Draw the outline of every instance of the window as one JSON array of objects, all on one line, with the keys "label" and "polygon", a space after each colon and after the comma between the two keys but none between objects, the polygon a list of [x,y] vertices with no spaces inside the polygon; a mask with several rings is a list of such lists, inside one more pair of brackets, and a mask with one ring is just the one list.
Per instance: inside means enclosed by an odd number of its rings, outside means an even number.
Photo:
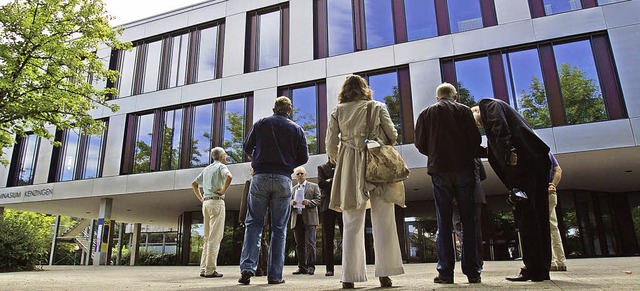
[{"label": "window", "polygon": [[34,176],[40,141],[40,138],[34,134],[29,134],[25,136],[18,138],[14,148],[10,168],[7,187],[27,185],[32,185]]},{"label": "window", "polygon": [[314,28],[315,46],[314,55],[316,59],[415,40],[480,28],[497,25],[497,19],[493,0],[446,0],[436,1],[414,0],[314,0]]},{"label": "window", "polygon": [[78,128],[61,131],[56,132],[56,140],[62,143],[61,147],[54,148],[52,163],[49,180],[49,182],[60,181],[67,181],[100,177],[101,173],[103,160],[104,143],[106,131],[100,134],[89,135],[84,133]]},{"label": "window", "polygon": [[589,8],[597,6],[597,4],[606,4],[617,0],[599,0],[596,4],[596,0],[529,0],[531,14],[533,18],[540,17],[576,10]]},{"label": "window", "polygon": [[110,69],[120,71],[121,75],[115,84],[108,82],[108,87],[119,88],[119,97],[123,97],[155,91],[212,79],[219,78],[222,72],[221,56],[223,52],[224,24],[223,20],[185,29],[181,31],[137,41],[131,51],[113,51],[109,65]]},{"label": "window", "polygon": [[247,129],[252,123],[252,117],[246,112],[253,112],[253,97],[249,95],[242,95],[236,97],[212,100],[207,102],[194,104],[186,104],[179,108],[157,109],[150,113],[132,114],[128,116],[123,153],[123,163],[121,171],[124,174],[141,173],[153,171],[162,171],[205,166],[210,164],[210,149],[217,146],[223,147],[227,152],[227,163],[237,163],[246,161],[242,147]]},{"label": "window", "polygon": [[309,83],[279,88],[279,96],[288,96],[292,101],[293,105],[292,120],[303,128],[307,141],[309,154],[319,154],[325,152],[325,146],[324,142],[327,125],[326,116],[327,116],[326,93],[326,86],[324,82],[317,82]]},{"label": "window", "polygon": [[289,45],[289,7],[285,4],[254,12],[248,13],[246,50],[245,72],[249,72],[277,67],[277,66],[288,65]]},{"label": "window", "polygon": [[598,5],[603,5],[615,3],[624,1],[628,1],[626,0],[598,0]]},{"label": "window", "polygon": [[365,73],[359,74],[368,80],[370,88],[374,91],[373,96],[374,100],[379,101],[386,104],[391,118],[398,133],[397,144],[407,144],[413,142],[413,117],[411,95],[409,75],[409,70],[405,67],[401,68],[377,72]]},{"label": "window", "polygon": [[509,103],[520,112],[530,125],[535,128],[594,122],[611,119],[618,119],[627,117],[622,101],[622,95],[617,78],[606,34],[594,34],[575,38],[545,42],[522,48],[501,50],[482,54],[472,58],[442,60],[441,65],[444,80],[458,85],[459,101],[473,107],[481,98],[498,98]]}]

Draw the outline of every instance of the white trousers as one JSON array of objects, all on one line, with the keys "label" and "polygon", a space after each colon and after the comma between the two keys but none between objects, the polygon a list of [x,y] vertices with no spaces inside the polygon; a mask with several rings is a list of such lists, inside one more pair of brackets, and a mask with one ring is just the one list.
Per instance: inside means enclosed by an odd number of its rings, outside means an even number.
[{"label": "white trousers", "polygon": [[225,205],[223,200],[208,200],[203,202],[202,208],[204,229],[204,241],[200,265],[200,272],[210,276],[217,268],[217,259],[220,248],[220,244],[222,240],[224,232],[225,216]]},{"label": "white trousers", "polygon": [[[378,196],[372,194],[371,201],[371,216],[373,231],[373,239],[375,255],[375,277],[386,277],[394,275],[404,274],[400,249],[395,220],[395,215],[394,204],[386,202]],[[342,282],[367,282],[364,230],[365,226],[366,208],[361,209],[347,210],[342,213],[344,227],[342,257]]]},{"label": "white trousers", "polygon": [[558,226],[558,221],[556,213],[555,208],[557,204],[557,195],[558,194],[554,193],[549,195],[549,208],[550,230],[552,251],[552,255],[551,266],[555,266],[560,267],[565,266],[566,260],[561,237],[560,232]]}]

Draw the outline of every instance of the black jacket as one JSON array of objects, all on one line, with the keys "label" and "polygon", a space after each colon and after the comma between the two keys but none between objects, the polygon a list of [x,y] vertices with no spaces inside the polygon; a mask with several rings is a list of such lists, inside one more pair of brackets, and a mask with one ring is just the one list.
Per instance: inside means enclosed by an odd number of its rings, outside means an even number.
[{"label": "black jacket", "polygon": [[262,174],[266,173],[290,176],[293,172],[294,168],[304,164],[308,161],[308,152],[306,139],[303,129],[298,125],[289,119],[283,114],[274,114],[274,115],[260,119],[252,127],[244,144],[244,150],[246,154],[252,158],[252,166],[254,170],[254,174]]},{"label": "black jacket", "polygon": [[457,102],[451,99],[440,99],[439,101],[423,110],[418,117],[415,132],[415,146],[420,152],[428,157],[428,173],[432,174],[440,172],[450,172],[474,169],[474,158],[478,156],[481,142],[481,137],[478,129],[475,123],[471,110],[465,105]]},{"label": "black jacket", "polygon": [[[488,155],[489,161],[492,167],[505,186],[509,188],[516,187],[515,182],[517,179],[526,177],[530,172],[533,167],[534,163],[550,163],[548,158],[549,148],[536,134],[519,113],[508,104],[498,99],[482,99],[479,104],[483,126],[488,140]],[[511,166],[506,163],[512,150],[517,153],[518,159],[516,166]]]},{"label": "black jacket", "polygon": [[333,181],[335,170],[335,166],[328,162],[325,163],[325,164],[318,166],[317,171],[318,169],[318,184],[321,190],[321,201],[318,207],[320,212],[322,212],[328,209],[329,204],[331,197],[331,189]]}]

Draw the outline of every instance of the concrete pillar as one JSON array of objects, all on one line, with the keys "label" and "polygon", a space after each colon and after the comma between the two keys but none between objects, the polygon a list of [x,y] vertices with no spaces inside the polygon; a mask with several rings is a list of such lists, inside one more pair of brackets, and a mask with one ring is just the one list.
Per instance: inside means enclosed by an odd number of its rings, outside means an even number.
[{"label": "concrete pillar", "polygon": [[108,252],[109,254],[109,242],[112,235],[111,232],[111,225],[112,225],[110,217],[111,217],[112,199],[110,198],[102,198],[101,200],[98,218],[98,222],[96,238],[96,246],[94,250],[94,260],[93,265],[108,265],[109,263]]},{"label": "concrete pillar", "polygon": [[53,264],[54,257],[56,244],[57,244],[57,240],[60,223],[60,215],[57,215],[56,218],[54,228],[54,232],[52,240],[49,262],[49,266],[52,266]]},{"label": "concrete pillar", "polygon": [[118,265],[120,265],[121,258],[123,246],[124,234],[126,224],[124,223],[120,223],[118,233],[118,247],[116,256],[116,260],[115,264]]},{"label": "concrete pillar", "polygon": [[85,258],[87,260],[83,263],[86,265],[89,265],[92,258],[93,251],[94,235],[95,225],[95,221],[93,218],[90,223],[89,237],[87,254]]},{"label": "concrete pillar", "polygon": [[141,223],[135,223],[132,235],[131,245],[130,252],[130,266],[133,266],[138,265],[137,264],[139,257],[140,233],[141,235]]}]

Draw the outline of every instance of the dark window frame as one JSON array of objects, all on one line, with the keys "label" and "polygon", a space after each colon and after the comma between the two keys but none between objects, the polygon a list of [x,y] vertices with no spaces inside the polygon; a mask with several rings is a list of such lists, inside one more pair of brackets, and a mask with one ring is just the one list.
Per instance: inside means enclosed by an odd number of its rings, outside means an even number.
[{"label": "dark window frame", "polygon": [[286,96],[291,99],[292,103],[294,102],[293,98],[291,95],[292,90],[308,87],[315,86],[316,92],[316,99],[317,101],[316,106],[317,110],[316,115],[316,133],[318,154],[322,154],[326,153],[326,147],[325,142],[327,126],[328,126],[327,115],[327,94],[326,82],[325,79],[289,85],[278,87],[278,96]]},{"label": "dark window frame", "polygon": [[[494,96],[510,104],[509,96],[506,92],[506,78],[501,56],[505,53],[515,52],[528,49],[537,49],[545,88],[552,127],[570,125],[567,120],[560,84],[559,76],[553,51],[553,45],[588,40],[591,46],[597,72],[598,81],[606,110],[607,119],[604,121],[628,118],[623,94],[608,37],[607,32],[595,32],[587,34],[579,35],[533,43],[449,58],[441,59],[441,76],[443,81],[456,84],[455,62],[484,56],[488,56],[490,60],[490,69]],[[505,95],[496,95],[503,91]],[[497,56],[492,60],[492,56]]]},{"label": "dark window frame", "polygon": [[276,67],[289,65],[290,14],[288,3],[281,3],[276,5],[249,12],[247,12],[245,47],[245,60],[244,73],[259,71],[259,51],[258,40],[259,36],[258,32],[258,18],[262,15],[278,11],[280,12],[280,32],[279,63]]},{"label": "dark window frame", "polygon": [[25,142],[30,135],[35,135],[35,133],[26,133],[24,136],[16,138],[16,142],[13,148],[13,152],[8,174],[7,187],[19,186],[26,185],[32,185],[35,175],[40,147],[41,139],[40,137],[36,136],[36,147],[34,155],[34,163],[32,167],[32,171],[31,180],[25,184],[19,185],[18,182],[20,169],[21,169],[24,163],[25,154],[27,149],[27,145]]}]

